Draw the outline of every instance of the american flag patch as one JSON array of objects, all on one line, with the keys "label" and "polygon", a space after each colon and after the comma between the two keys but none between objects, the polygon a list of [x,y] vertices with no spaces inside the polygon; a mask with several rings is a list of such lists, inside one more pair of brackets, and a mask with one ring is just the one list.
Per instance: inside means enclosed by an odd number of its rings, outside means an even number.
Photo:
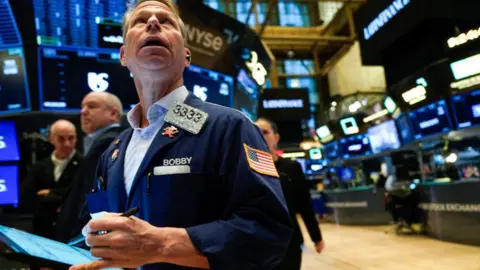
[{"label": "american flag patch", "polygon": [[252,148],[245,144],[244,145],[245,151],[250,168],[254,170],[259,173],[277,177],[279,177],[278,173],[275,166],[273,159],[270,153],[265,152]]}]

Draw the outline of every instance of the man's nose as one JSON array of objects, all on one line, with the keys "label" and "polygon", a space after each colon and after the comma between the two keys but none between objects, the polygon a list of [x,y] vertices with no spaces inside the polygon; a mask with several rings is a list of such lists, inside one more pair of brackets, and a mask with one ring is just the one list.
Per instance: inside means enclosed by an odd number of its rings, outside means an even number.
[{"label": "man's nose", "polygon": [[153,15],[148,19],[147,24],[147,31],[152,31],[152,30],[156,31],[160,31],[161,27],[161,25],[158,19],[155,15]]}]

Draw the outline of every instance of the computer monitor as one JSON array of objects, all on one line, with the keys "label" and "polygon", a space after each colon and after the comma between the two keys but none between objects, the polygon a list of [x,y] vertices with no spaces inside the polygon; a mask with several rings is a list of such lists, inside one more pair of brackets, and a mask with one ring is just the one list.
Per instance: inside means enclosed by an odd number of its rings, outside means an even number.
[{"label": "computer monitor", "polygon": [[18,167],[15,165],[0,165],[0,206],[16,206],[19,202],[19,197],[18,171]]},{"label": "computer monitor", "polygon": [[470,92],[459,94],[452,97],[452,105],[456,123],[458,129],[462,129],[466,128],[480,125],[480,90],[475,90]]},{"label": "computer monitor", "polygon": [[447,105],[444,99],[430,104],[410,112],[409,111],[409,116],[412,126],[413,134],[415,139],[419,139],[427,137],[433,135],[448,132],[451,130],[451,125],[449,113]]},{"label": "computer monitor", "polygon": [[79,111],[81,102],[84,96],[92,91],[97,92],[107,91],[117,95],[121,101],[125,111],[129,110],[134,104],[139,103],[132,76],[127,68],[121,66],[119,48],[123,45],[123,40],[121,24],[123,15],[126,9],[126,0],[67,1],[61,4],[56,0],[39,0],[33,2],[38,49],[39,96],[40,110],[49,111]]},{"label": "computer monitor", "polygon": [[9,1],[3,0],[0,3],[0,79],[0,114],[25,112],[31,109],[25,64],[23,44],[17,25],[10,6]]},{"label": "computer monitor", "polygon": [[340,139],[340,143],[342,155],[344,159],[355,157],[363,156],[372,154],[369,138],[366,134],[360,134],[349,137]]},{"label": "computer monitor", "polygon": [[389,120],[382,123],[372,127],[368,128],[368,134],[372,150],[374,154],[383,152],[384,151],[392,150],[400,148],[401,145],[396,126],[394,120]]},{"label": "computer monitor", "polygon": [[242,112],[246,115],[253,121],[257,120],[258,100],[258,95],[259,87],[255,81],[248,74],[245,70],[241,69],[237,76],[234,97],[234,108]]},{"label": "computer monitor", "polygon": [[12,162],[19,161],[20,159],[18,143],[15,125],[14,122],[8,121],[0,121],[0,162]]},{"label": "computer monitor", "polygon": [[184,84],[188,90],[204,101],[205,101],[228,107],[232,107],[233,103],[233,89],[234,81],[232,76],[217,72],[194,65],[189,65],[191,66],[184,71]]}]

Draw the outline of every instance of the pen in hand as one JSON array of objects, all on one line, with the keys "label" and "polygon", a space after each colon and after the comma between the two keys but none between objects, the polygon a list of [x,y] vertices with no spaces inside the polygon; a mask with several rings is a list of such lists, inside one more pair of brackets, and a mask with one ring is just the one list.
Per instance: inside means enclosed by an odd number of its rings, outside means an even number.
[{"label": "pen in hand", "polygon": [[[135,207],[121,214],[120,217],[129,217],[138,213],[140,209],[137,207]],[[68,245],[73,246],[85,241],[86,237],[82,235],[78,236],[69,242]],[[107,232],[105,232],[96,232],[99,234],[103,234]]]}]

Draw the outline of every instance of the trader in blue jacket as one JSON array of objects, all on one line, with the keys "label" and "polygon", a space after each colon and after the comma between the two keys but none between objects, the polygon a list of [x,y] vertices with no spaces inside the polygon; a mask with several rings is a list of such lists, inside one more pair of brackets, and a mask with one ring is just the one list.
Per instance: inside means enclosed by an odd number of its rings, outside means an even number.
[{"label": "trader in blue jacket", "polygon": [[281,260],[291,237],[292,227],[276,169],[261,132],[251,121],[238,111],[201,101],[183,86],[183,70],[190,65],[190,52],[183,41],[186,36],[185,28],[171,0],[140,1],[125,14],[124,33],[124,45],[121,49],[121,64],[127,66],[133,75],[140,103],[130,111],[127,117],[132,128],[125,131],[114,141],[101,158],[98,166],[97,185],[92,193],[87,196],[89,213],[94,215],[103,212],[122,213],[135,207],[141,209],[136,216],[124,217],[114,213],[90,220],[83,230],[87,245],[91,247],[91,254],[103,259],[92,263],[75,266],[71,269],[100,269],[113,267],[163,270],[172,269],[270,269]]}]

